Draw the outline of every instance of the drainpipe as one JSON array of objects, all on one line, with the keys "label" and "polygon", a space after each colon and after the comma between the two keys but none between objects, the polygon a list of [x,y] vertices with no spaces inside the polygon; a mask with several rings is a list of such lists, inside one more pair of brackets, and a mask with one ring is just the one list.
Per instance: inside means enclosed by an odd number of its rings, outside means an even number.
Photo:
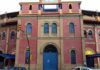
[{"label": "drainpipe", "polygon": [[86,60],[85,49],[86,51],[85,42],[85,38],[83,34],[83,17],[82,12],[80,16],[81,29],[81,34],[82,38],[81,36],[82,42],[82,49],[83,53],[82,51],[83,55],[83,65],[85,65],[86,67],[87,63],[86,65]]},{"label": "drainpipe", "polygon": [[6,42],[6,53],[8,53],[9,43],[9,27],[7,30]]},{"label": "drainpipe", "polygon": [[[30,59],[30,54],[31,52],[29,39],[27,33],[28,32],[25,32],[26,34],[25,33],[26,37],[29,50],[28,48],[29,55],[28,60],[28,70],[30,70],[30,62],[31,64]],[[24,33],[24,31],[20,29],[20,31]]]},{"label": "drainpipe", "polygon": [[27,33],[26,31],[26,36],[28,45],[29,51],[29,56],[28,60],[29,60],[28,66],[28,70],[30,70],[30,51],[31,53],[30,49],[30,45]]},{"label": "drainpipe", "polygon": [[[96,49],[96,53],[99,53],[99,48],[98,43],[99,45],[98,38],[98,31],[96,29],[96,25],[94,23],[94,27],[95,39],[95,43]],[[97,61],[97,67],[100,67],[100,63],[99,65],[100,61],[98,57],[97,59],[98,63]],[[98,17],[98,13],[96,11],[96,17],[95,18],[97,22],[99,21]]]},{"label": "drainpipe", "polygon": [[[8,50],[9,42],[8,44],[9,40],[9,27],[7,30],[6,42],[6,44],[5,53],[9,53],[7,52]],[[4,22],[6,25],[7,21],[7,12],[5,12],[4,18]]]}]

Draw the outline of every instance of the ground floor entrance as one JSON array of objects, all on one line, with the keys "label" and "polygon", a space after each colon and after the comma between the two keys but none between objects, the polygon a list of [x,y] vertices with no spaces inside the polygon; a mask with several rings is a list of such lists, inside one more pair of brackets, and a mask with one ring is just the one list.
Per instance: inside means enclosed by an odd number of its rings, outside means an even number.
[{"label": "ground floor entrance", "polygon": [[51,45],[47,45],[44,49],[43,54],[43,70],[58,70],[58,52],[55,46],[50,44]]},{"label": "ground floor entrance", "polygon": [[86,57],[87,67],[94,67],[94,57],[93,59],[92,55],[87,55]]},{"label": "ground floor entrance", "polygon": [[[87,66],[90,67],[95,67],[95,61],[94,60],[98,58],[100,58],[100,54],[94,54],[92,55],[87,55],[86,58]],[[98,61],[97,60],[97,62],[98,62]]]},{"label": "ground floor entrance", "polygon": [[8,67],[13,67],[15,63],[15,55],[2,53],[0,55],[0,69],[5,69],[3,68],[7,67],[10,68]]}]

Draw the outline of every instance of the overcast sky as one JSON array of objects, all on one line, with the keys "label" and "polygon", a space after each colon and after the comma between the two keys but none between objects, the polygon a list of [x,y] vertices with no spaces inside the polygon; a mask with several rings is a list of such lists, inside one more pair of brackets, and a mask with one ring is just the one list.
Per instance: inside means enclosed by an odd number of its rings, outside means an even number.
[{"label": "overcast sky", "polygon": [[[30,2],[39,1],[37,0],[1,0],[0,3],[0,14],[7,12],[13,12],[21,10],[20,9],[19,2]],[[65,1],[81,1],[81,9],[86,10],[100,11],[100,0],[62,0]]]}]

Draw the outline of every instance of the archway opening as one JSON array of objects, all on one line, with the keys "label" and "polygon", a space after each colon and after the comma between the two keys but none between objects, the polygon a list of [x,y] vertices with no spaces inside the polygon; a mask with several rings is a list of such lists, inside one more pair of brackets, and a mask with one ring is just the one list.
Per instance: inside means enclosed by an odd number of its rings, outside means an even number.
[{"label": "archway opening", "polygon": [[58,70],[58,53],[57,49],[54,45],[50,44],[46,46],[43,51],[43,70]]},{"label": "archway opening", "polygon": [[87,49],[85,53],[86,57],[86,61],[87,67],[94,67],[94,58],[92,56],[94,55],[94,51],[90,49]]},{"label": "archway opening", "polygon": [[44,48],[44,52],[51,52],[58,53],[58,52],[55,46],[51,44],[49,45],[48,45]]}]

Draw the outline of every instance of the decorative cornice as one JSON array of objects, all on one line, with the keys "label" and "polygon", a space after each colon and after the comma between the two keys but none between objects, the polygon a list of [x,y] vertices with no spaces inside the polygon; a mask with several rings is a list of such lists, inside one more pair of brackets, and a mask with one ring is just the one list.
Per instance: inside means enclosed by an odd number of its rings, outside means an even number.
[{"label": "decorative cornice", "polygon": [[[69,39],[67,40],[71,39],[74,40],[72,39],[76,40],[74,39],[78,40],[76,39],[82,39],[82,37],[28,37],[29,40],[43,40],[41,39],[46,40],[50,40],[51,39],[56,40],[60,40],[58,39],[62,40],[66,40]],[[27,40],[26,36],[24,36],[20,38],[16,38],[19,39],[23,39]]]}]

